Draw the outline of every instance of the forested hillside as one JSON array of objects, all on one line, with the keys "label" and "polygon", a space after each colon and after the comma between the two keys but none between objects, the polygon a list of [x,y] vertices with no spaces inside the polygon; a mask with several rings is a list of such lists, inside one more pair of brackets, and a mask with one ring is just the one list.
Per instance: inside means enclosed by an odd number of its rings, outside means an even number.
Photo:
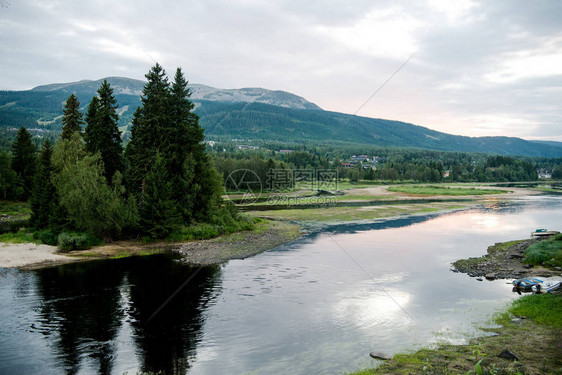
[{"label": "forested hillside", "polygon": [[[268,141],[279,141],[306,144],[365,145],[387,147],[408,147],[448,151],[457,151],[543,157],[562,157],[562,144],[558,142],[541,142],[505,137],[468,137],[447,134],[404,122],[369,118],[321,110],[313,104],[298,96],[285,92],[259,89],[221,90],[202,85],[192,85],[195,89],[191,99],[195,106],[194,111],[199,117],[207,139],[214,140],[242,139],[249,142]],[[61,112],[65,101],[73,92],[82,104],[81,110],[85,111],[85,105],[95,93],[101,81],[82,81],[73,83],[45,85],[26,91],[0,91],[0,131],[5,139],[12,139],[19,126],[25,126],[33,135],[41,137],[50,132],[59,133],[61,128]],[[125,143],[129,141],[131,122],[134,112],[140,104],[140,95],[144,82],[126,78],[112,77],[107,80],[115,89],[114,95],[118,105],[117,112],[119,116],[118,125]],[[5,149],[6,145],[0,144]]]}]

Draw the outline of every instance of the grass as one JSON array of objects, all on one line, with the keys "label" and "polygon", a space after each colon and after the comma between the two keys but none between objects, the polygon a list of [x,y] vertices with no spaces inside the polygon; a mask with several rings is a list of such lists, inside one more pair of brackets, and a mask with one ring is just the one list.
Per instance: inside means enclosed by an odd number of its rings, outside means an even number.
[{"label": "grass", "polygon": [[562,267],[562,234],[558,234],[550,238],[542,240],[530,246],[526,250],[526,254],[524,260],[527,263],[537,265],[542,264],[553,267]]},{"label": "grass", "polygon": [[305,209],[288,209],[278,210],[256,211],[251,213],[256,216],[285,220],[298,221],[316,221],[320,222],[341,221],[368,220],[401,215],[433,212],[441,210],[457,209],[463,207],[458,205],[453,206],[445,204],[435,203],[429,204],[408,204],[396,205],[374,206],[350,207],[328,207]]},{"label": "grass", "polygon": [[0,234],[0,242],[7,243],[12,243],[16,244],[23,243],[31,243],[38,242],[34,238],[33,233],[28,231],[24,227],[17,232],[11,232]]},{"label": "grass", "polygon": [[[214,238],[223,235],[243,231],[253,230],[255,226],[261,219],[255,218],[248,215],[241,214],[238,220],[225,224],[197,223],[183,228],[169,235],[165,240],[168,242],[186,242],[196,240],[202,240]],[[145,242],[153,242],[157,240],[150,238],[146,238]]]},{"label": "grass", "polygon": [[25,217],[30,215],[31,211],[29,203],[27,202],[6,201],[0,200],[0,214],[4,214],[10,216],[14,216]]},{"label": "grass", "polygon": [[509,310],[511,314],[519,316],[524,316],[542,325],[562,329],[562,296],[553,294],[531,294],[515,300]]},{"label": "grass", "polygon": [[432,195],[463,196],[461,195],[481,195],[496,194],[507,193],[510,191],[504,190],[487,189],[469,188],[438,186],[425,186],[410,185],[406,186],[390,186],[387,191],[404,193],[409,194]]},{"label": "grass", "polygon": [[510,248],[511,247],[523,242],[527,241],[529,240],[516,240],[512,241],[504,242],[500,243],[496,243],[495,245],[489,247],[487,251],[491,255],[503,252]]}]

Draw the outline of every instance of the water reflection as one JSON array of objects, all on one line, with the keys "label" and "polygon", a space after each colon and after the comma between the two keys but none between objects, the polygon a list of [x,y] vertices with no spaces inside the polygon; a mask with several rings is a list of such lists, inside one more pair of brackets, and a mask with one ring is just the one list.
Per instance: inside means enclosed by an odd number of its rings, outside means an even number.
[{"label": "water reflection", "polygon": [[202,268],[181,290],[175,297],[151,319],[156,310],[197,270],[176,264],[172,268],[168,262],[155,265],[151,262],[144,262],[129,276],[132,284],[131,293],[132,308],[130,313],[133,320],[134,336],[143,362],[141,367],[142,371],[161,371],[166,374],[185,374],[190,366],[189,362],[195,354],[196,345],[199,339],[199,332],[203,323],[201,312],[210,301],[215,298],[217,289],[215,285],[219,280],[220,266]]},{"label": "water reflection", "polygon": [[136,346],[136,355],[141,362],[130,367],[144,371],[162,371],[167,374],[186,374],[189,362],[194,353],[202,323],[201,310],[217,294],[215,284],[219,281],[220,267],[206,267],[200,270],[187,285],[180,290],[175,297],[148,322],[149,318],[196,270],[173,262],[165,257],[154,256],[128,259],[120,261],[80,263],[37,271],[36,286],[40,302],[38,322],[32,325],[32,330],[49,336],[57,357],[61,358],[65,374],[74,374],[85,369],[90,373],[108,374],[114,372],[114,360],[120,352],[118,334],[124,325],[130,325]]},{"label": "water reflection", "polygon": [[374,365],[367,354],[372,351],[383,351],[390,354],[440,339],[460,342],[464,337],[452,336],[451,332],[475,333],[473,323],[485,321],[515,295],[505,280],[479,282],[463,274],[449,272],[453,260],[482,255],[488,246],[496,242],[528,237],[531,229],[552,226],[562,221],[562,197],[525,197],[513,204],[493,202],[478,209],[447,215],[430,215],[396,219],[367,224],[336,226],[257,256],[203,269],[151,320],[152,315],[196,270],[159,256],[69,265],[32,272],[10,270],[0,274],[0,373],[85,374],[160,372],[168,374],[310,374],[340,373]]},{"label": "water reflection", "polygon": [[53,337],[53,347],[58,357],[63,359],[65,374],[76,374],[80,368],[83,354],[89,358],[99,373],[110,373],[112,366],[112,359],[115,348],[113,343],[124,312],[119,307],[119,286],[124,278],[120,263],[109,264],[94,262],[75,265],[45,269],[37,273],[36,284],[37,292],[41,297],[42,302],[40,308],[38,323],[32,326],[37,330]]}]

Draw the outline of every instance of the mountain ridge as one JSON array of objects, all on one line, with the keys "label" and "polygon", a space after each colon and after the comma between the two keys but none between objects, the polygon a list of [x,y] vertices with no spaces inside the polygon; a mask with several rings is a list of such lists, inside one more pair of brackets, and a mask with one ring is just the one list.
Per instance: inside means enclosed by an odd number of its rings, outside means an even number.
[{"label": "mountain ridge", "polygon": [[[199,84],[189,84],[189,88],[193,90],[192,100],[208,139],[223,140],[239,139],[324,144],[347,144],[370,145],[385,147],[408,147],[437,150],[548,157],[562,157],[562,142],[529,141],[513,137],[470,137],[443,133],[425,127],[404,122],[364,117],[323,110],[302,98],[290,93],[257,88],[233,89],[219,89]],[[51,131],[60,132],[61,127],[60,120],[65,99],[74,92],[81,103],[81,110],[84,111],[103,79],[44,85],[25,91],[0,91],[0,128],[16,129],[22,125],[40,132]],[[119,105],[119,123],[121,131],[126,134],[135,109],[141,104],[140,97],[144,81],[121,77],[108,77]],[[305,103],[310,103],[311,107],[306,108]]]},{"label": "mountain ridge", "polygon": [[[321,110],[320,107],[295,94],[280,90],[270,90],[262,88],[250,87],[235,89],[221,89],[206,85],[190,83],[188,86],[191,91],[191,100],[203,100],[233,102],[256,102],[289,108],[302,109],[310,109]],[[61,91],[69,94],[78,92],[96,90],[105,79],[110,83],[114,90],[115,95],[121,94],[141,96],[145,81],[123,77],[107,77],[97,80],[84,80],[73,82],[42,85],[33,88],[28,91],[37,92],[46,92]]]}]

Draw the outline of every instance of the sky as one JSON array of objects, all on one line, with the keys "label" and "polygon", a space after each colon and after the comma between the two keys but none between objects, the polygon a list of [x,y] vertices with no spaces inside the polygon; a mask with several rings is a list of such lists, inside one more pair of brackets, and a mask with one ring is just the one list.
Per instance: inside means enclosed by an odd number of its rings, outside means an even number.
[{"label": "sky", "polygon": [[134,0],[0,0],[0,90],[23,90],[44,84],[119,76],[142,79],[156,60],[172,75],[177,67],[181,67],[189,81],[221,88],[259,87],[290,92],[303,97],[326,110],[408,122],[451,134],[471,136],[507,136],[562,142],[562,0],[486,0],[220,0],[156,1]]}]

